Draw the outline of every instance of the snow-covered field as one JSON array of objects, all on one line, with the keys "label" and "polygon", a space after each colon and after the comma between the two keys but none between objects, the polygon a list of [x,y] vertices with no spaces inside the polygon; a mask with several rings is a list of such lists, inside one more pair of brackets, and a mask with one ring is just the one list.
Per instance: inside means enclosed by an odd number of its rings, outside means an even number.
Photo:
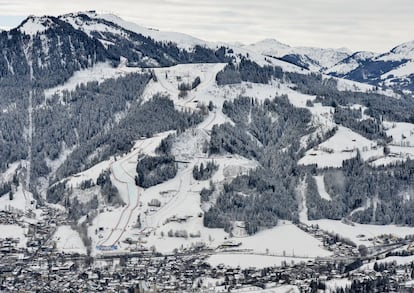
[{"label": "snow-covered field", "polygon": [[340,235],[353,241],[355,244],[360,245],[370,246],[374,245],[375,238],[381,235],[393,235],[397,237],[403,238],[409,235],[414,235],[414,227],[408,227],[392,225],[377,225],[361,224],[353,223],[352,225],[343,223],[344,222],[333,220],[324,219],[322,220],[316,220],[308,221],[307,224],[318,225],[320,229],[324,230],[328,232],[336,233]]},{"label": "snow-covered field", "polygon": [[29,211],[30,210],[35,210],[36,205],[36,201],[33,199],[33,195],[29,192],[24,190],[21,184],[20,184],[17,189],[13,194],[13,198],[11,201],[7,194],[1,197],[0,198],[0,210],[17,212],[24,213]]},{"label": "snow-covered field", "polygon": [[56,231],[52,238],[52,241],[55,241],[57,250],[61,252],[68,253],[73,253],[86,254],[86,248],[83,243],[78,232],[74,230],[69,226],[59,226]]},{"label": "snow-covered field", "polygon": [[403,146],[413,146],[414,148],[414,124],[409,123],[395,122],[383,122],[385,129],[386,127],[386,132],[388,136],[392,136],[393,140],[392,141],[393,144]]},{"label": "snow-covered field", "polygon": [[210,264],[215,265],[223,264],[229,266],[239,266],[242,268],[246,268],[254,266],[258,267],[279,266],[285,263],[289,264],[301,262],[306,262],[317,257],[325,257],[331,255],[330,251],[324,250],[321,242],[289,222],[283,222],[271,229],[260,232],[252,236],[241,238],[232,238],[232,242],[241,244],[237,249],[245,252],[217,253],[211,256],[208,260]]},{"label": "snow-covered field", "polygon": [[23,228],[17,225],[10,225],[0,224],[0,231],[1,231],[0,235],[0,239],[4,239],[9,238],[19,239],[19,244],[18,242],[17,247],[23,248],[26,247],[27,238],[25,236],[27,232],[26,229]]},{"label": "snow-covered field", "polygon": [[271,254],[301,257],[320,257],[329,256],[331,253],[323,248],[322,243],[318,240],[300,229],[296,226],[286,221],[281,223],[276,227],[258,233],[252,236],[241,238],[235,238],[234,242],[241,242],[242,244],[239,248],[261,253],[267,253]]},{"label": "snow-covered field", "polygon": [[362,159],[366,160],[383,156],[383,148],[378,146],[376,142],[369,140],[347,128],[342,126],[338,126],[338,130],[333,137],[330,138],[313,149],[307,151],[304,157],[299,162],[299,164],[306,165],[316,164],[319,168],[330,167],[341,167],[344,160],[347,160],[356,156],[359,149]]}]

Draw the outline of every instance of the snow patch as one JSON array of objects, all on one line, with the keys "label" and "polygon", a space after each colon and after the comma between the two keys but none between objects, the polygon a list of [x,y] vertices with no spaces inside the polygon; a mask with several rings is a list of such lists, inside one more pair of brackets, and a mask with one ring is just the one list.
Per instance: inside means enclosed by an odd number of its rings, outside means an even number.
[{"label": "snow patch", "polygon": [[86,248],[83,243],[78,232],[74,230],[69,226],[59,226],[56,231],[52,238],[52,240],[56,242],[56,247],[58,251],[65,253],[69,253],[74,254],[72,253],[86,254]]},{"label": "snow patch", "polygon": [[330,195],[327,192],[325,188],[324,177],[325,176],[322,175],[318,176],[314,176],[314,178],[316,182],[317,187],[320,197],[326,200],[331,201],[332,199]]}]

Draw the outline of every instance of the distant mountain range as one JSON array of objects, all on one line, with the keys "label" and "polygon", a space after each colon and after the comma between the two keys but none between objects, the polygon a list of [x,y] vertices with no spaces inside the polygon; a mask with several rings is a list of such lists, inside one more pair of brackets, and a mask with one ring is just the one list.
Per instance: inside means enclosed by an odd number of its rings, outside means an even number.
[{"label": "distant mountain range", "polygon": [[390,87],[396,90],[414,90],[414,41],[408,42],[400,45],[385,53],[361,52],[352,53],[346,49],[327,49],[307,47],[291,47],[274,40],[266,40],[246,46],[244,47],[254,51],[266,55],[276,57],[312,71],[320,72],[325,74],[360,82],[367,83],[380,87]]}]

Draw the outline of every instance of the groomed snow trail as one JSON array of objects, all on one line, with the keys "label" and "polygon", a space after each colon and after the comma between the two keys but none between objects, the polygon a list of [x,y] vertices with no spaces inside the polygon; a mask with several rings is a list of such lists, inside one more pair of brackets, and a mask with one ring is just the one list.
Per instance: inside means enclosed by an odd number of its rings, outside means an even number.
[{"label": "groomed snow trail", "polygon": [[111,176],[115,185],[119,189],[125,189],[125,186],[127,191],[126,206],[122,210],[115,226],[111,231],[109,235],[97,244],[100,246],[113,246],[117,245],[127,228],[131,221],[133,213],[137,208],[139,204],[139,194],[140,196],[139,188],[135,184],[134,178],[124,170],[123,164],[128,163],[128,161],[131,157],[136,156],[139,151],[139,150],[133,152],[129,155],[122,158],[116,161],[111,164]]}]

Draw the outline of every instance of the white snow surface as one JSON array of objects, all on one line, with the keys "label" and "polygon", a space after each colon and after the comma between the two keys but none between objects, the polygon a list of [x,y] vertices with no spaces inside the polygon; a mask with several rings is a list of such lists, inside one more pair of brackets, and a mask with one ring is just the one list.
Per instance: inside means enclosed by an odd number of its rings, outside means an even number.
[{"label": "white snow surface", "polygon": [[50,18],[46,17],[35,17],[31,16],[33,17],[28,17],[26,22],[18,28],[21,32],[31,36],[41,33],[47,30],[53,23]]},{"label": "white snow surface", "polygon": [[243,244],[238,248],[244,249],[258,253],[267,253],[279,256],[302,257],[323,257],[331,255],[331,253],[323,248],[322,243],[318,240],[291,223],[287,221],[281,221],[283,222],[273,228],[262,231],[252,236],[241,238],[235,238],[234,242],[240,242]]},{"label": "white snow surface", "polygon": [[342,48],[338,49],[327,49],[308,47],[292,47],[288,45],[284,44],[273,39],[266,39],[258,42],[244,47],[250,50],[261,54],[266,55],[277,57],[282,57],[289,54],[298,54],[307,57],[317,62],[311,68],[311,70],[319,70],[322,68],[327,68],[332,66],[336,64],[349,56],[350,56],[350,50]]},{"label": "white snow surface", "polygon": [[376,53],[371,52],[367,52],[361,51],[363,52],[358,52],[336,64],[325,71],[326,74],[329,74],[334,73],[340,75],[346,74],[349,73],[359,67],[360,63],[359,62],[372,58],[376,56]]},{"label": "white snow surface", "polygon": [[325,176],[321,175],[319,176],[314,176],[320,197],[326,200],[331,201],[332,199],[330,195],[327,192],[325,188],[324,177]]},{"label": "white snow surface", "polygon": [[74,230],[69,226],[65,225],[66,226],[59,226],[55,233],[52,237],[52,241],[55,241],[57,250],[61,252],[74,254],[72,253],[86,254],[86,248],[83,243],[78,232]]},{"label": "white snow surface", "polygon": [[342,236],[351,240],[358,245],[364,245],[368,247],[374,245],[372,241],[368,240],[370,238],[374,239],[374,238],[384,234],[388,235],[390,234],[402,238],[409,235],[414,235],[414,227],[408,227],[392,225],[377,225],[363,224],[353,223],[352,225],[343,223],[343,222],[335,220],[321,219],[323,220],[317,220],[307,221],[307,224],[311,224],[318,225],[320,229],[330,232],[337,233]]},{"label": "white snow surface", "polygon": [[403,146],[413,146],[414,148],[414,124],[409,123],[395,122],[385,122],[383,123],[386,129],[386,132],[388,136],[392,136],[393,140],[392,139],[392,144]]},{"label": "white snow surface", "polygon": [[348,128],[342,126],[338,126],[338,130],[333,137],[330,138],[313,149],[307,151],[304,157],[299,160],[299,164],[306,165],[317,164],[318,168],[330,167],[334,167],[338,168],[342,166],[343,161],[355,157],[357,154],[357,150],[359,150],[362,158],[366,160],[383,156],[383,149],[377,146],[377,143],[366,138],[354,132]]},{"label": "white snow surface", "polygon": [[377,58],[376,56],[376,60],[383,61],[398,61],[406,59],[409,59],[414,60],[414,41],[411,41],[404,43],[396,47],[389,52],[378,56]]},{"label": "white snow surface", "polygon": [[16,212],[21,213],[25,213],[30,210],[34,211],[36,207],[36,202],[33,197],[32,193],[29,192],[23,189],[22,184],[20,184],[17,189],[13,194],[13,200],[10,200],[8,194],[4,195],[5,196],[0,197],[0,210]]},{"label": "white snow surface", "polygon": [[[103,207],[98,214],[88,232],[93,242],[93,254],[106,253],[97,249],[97,246],[117,246],[117,252],[126,252],[142,247],[150,248],[154,246],[157,251],[169,253],[203,243],[209,247],[216,248],[230,236],[221,229],[208,229],[203,226],[202,210],[199,193],[203,187],[208,188],[209,181],[195,181],[192,177],[192,169],[195,164],[205,163],[210,159],[202,151],[203,143],[209,139],[210,131],[213,125],[232,121],[222,113],[222,105],[225,100],[232,100],[243,94],[261,100],[273,97],[277,94],[287,94],[291,103],[295,106],[309,109],[312,114],[312,124],[322,131],[330,129],[334,126],[332,119],[333,109],[316,103],[310,107],[306,106],[306,101],[315,101],[315,96],[305,95],[293,90],[294,86],[275,81],[268,85],[261,85],[244,82],[237,85],[216,86],[215,79],[217,72],[224,68],[225,64],[185,64],[166,68],[154,68],[157,81],[151,80],[143,94],[143,101],[147,100],[157,93],[168,94],[178,109],[194,111],[200,103],[207,104],[211,100],[216,107],[201,124],[179,135],[173,147],[173,154],[179,159],[189,163],[180,163],[177,176],[173,179],[148,189],[138,188],[134,182],[135,170],[138,154],[154,155],[154,150],[160,142],[169,132],[138,140],[131,152],[117,158],[112,158],[69,178],[68,184],[76,187],[83,181],[89,179],[96,181],[97,176],[105,169],[112,169],[111,180],[118,189],[126,205],[122,207]],[[266,258],[271,258],[270,263],[280,264],[282,260],[294,255],[301,260],[331,254],[323,249],[320,242],[291,224],[281,225],[247,238],[233,238],[242,243],[242,248]],[[300,162],[304,164],[316,162],[321,166],[341,166],[343,160],[356,155],[356,149],[360,149],[364,160],[375,158],[383,152],[381,148],[371,149],[376,143],[365,138],[340,125],[338,132],[329,140],[319,145],[317,150],[310,150]],[[220,167],[211,180],[219,186],[227,180],[258,166],[258,163],[238,156],[225,155],[212,157]],[[88,71],[80,73],[59,89],[50,90],[50,94],[67,89],[74,89],[76,85],[87,80],[101,81],[107,78],[124,74],[126,69],[121,62],[121,67],[112,68],[107,64],[100,64]],[[178,84],[182,82],[191,82],[198,76],[202,82],[196,89],[189,91],[188,96],[184,98],[179,98]],[[168,237],[168,232],[186,230],[190,238]],[[162,203],[160,207],[151,207],[147,204],[156,199]],[[141,218],[141,228],[136,227],[138,214]],[[180,223],[170,219],[185,219]],[[327,194],[320,192],[327,200]],[[318,152],[315,157],[310,152]],[[334,150],[331,154],[326,149]],[[267,253],[274,255],[263,255]]]},{"label": "white snow surface", "polygon": [[18,242],[17,247],[22,248],[26,247],[27,237],[25,236],[27,232],[26,229],[25,229],[20,226],[16,225],[12,225],[0,224],[0,231],[1,231],[0,235],[0,239],[10,238],[19,239],[19,244]]}]

